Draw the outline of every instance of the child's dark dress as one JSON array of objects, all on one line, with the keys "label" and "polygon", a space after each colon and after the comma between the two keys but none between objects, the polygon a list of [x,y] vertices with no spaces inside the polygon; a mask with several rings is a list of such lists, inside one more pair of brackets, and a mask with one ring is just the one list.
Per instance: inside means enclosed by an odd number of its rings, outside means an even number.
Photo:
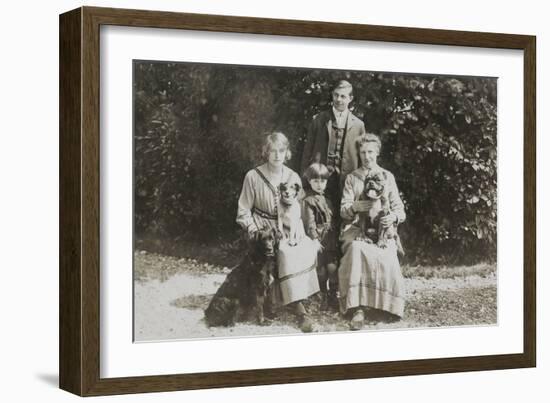
[{"label": "child's dark dress", "polygon": [[324,196],[309,190],[303,200],[302,209],[303,207],[302,216],[306,234],[313,240],[317,239],[323,247],[323,251],[318,254],[318,265],[326,265],[327,263],[336,262],[338,246],[337,242],[338,238],[337,230],[334,226],[334,216],[332,204],[329,199]]}]

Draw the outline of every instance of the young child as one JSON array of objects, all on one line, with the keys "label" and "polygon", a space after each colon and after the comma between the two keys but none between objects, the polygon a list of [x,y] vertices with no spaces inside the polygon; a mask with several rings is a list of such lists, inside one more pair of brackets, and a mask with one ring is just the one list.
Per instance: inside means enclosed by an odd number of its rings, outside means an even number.
[{"label": "young child", "polygon": [[310,165],[304,172],[306,195],[302,203],[302,217],[306,234],[312,239],[320,243],[320,250],[317,261],[317,272],[321,294],[321,310],[326,310],[330,307],[338,310],[338,299],[337,292],[338,288],[337,271],[338,246],[337,242],[338,236],[337,230],[334,226],[334,213],[332,203],[324,194],[330,174],[329,169],[325,165],[316,162]]}]

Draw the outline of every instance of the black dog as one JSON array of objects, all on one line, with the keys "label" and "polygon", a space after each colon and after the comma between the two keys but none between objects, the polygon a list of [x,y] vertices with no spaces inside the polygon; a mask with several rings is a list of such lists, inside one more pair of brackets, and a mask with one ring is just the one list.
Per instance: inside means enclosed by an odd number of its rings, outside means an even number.
[{"label": "black dog", "polygon": [[250,250],[241,263],[230,272],[214,296],[205,312],[205,319],[208,326],[232,326],[238,321],[249,316],[253,313],[258,324],[266,324],[264,313],[264,307],[270,284],[276,275],[276,261],[275,257],[278,239],[278,233],[274,230],[258,230],[254,240],[251,241]]}]

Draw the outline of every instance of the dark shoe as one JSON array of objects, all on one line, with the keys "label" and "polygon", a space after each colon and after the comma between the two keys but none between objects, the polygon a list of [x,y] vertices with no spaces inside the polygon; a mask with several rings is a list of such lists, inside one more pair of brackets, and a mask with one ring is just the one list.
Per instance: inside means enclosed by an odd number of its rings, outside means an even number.
[{"label": "dark shoe", "polygon": [[266,320],[270,320],[271,321],[275,320],[277,317],[277,313],[272,310],[267,310],[264,312],[264,316]]},{"label": "dark shoe", "polygon": [[393,323],[401,321],[401,317],[392,313],[378,309],[371,308],[373,309],[370,309],[367,315],[374,323]]},{"label": "dark shoe", "polygon": [[339,311],[340,308],[339,303],[339,298],[337,292],[333,292],[329,291],[327,298],[327,305],[330,310],[335,311]]},{"label": "dark shoe", "polygon": [[387,323],[395,323],[401,321],[402,318],[400,316],[387,312],[386,313],[385,320],[383,320]]},{"label": "dark shoe", "polygon": [[350,329],[353,330],[360,330],[363,328],[365,319],[363,310],[359,308],[355,312],[350,322]]}]

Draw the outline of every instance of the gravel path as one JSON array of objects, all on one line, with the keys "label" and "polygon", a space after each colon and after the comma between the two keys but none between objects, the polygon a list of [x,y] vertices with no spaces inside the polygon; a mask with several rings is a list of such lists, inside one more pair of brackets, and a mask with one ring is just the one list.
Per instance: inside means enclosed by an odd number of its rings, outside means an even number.
[{"label": "gravel path", "polygon": [[[260,326],[250,323],[240,323],[228,328],[218,327],[208,328],[204,322],[204,311],[214,293],[230,271],[231,268],[202,263],[192,259],[180,259],[140,251],[135,254],[135,282],[134,286],[135,310],[135,341],[143,341],[197,338],[242,336],[273,334],[289,334],[301,332],[294,324],[292,315],[282,310],[270,326]],[[496,324],[497,308],[496,276],[493,272],[483,275],[470,275],[457,278],[429,278],[413,277],[405,279],[407,301],[404,320],[393,323],[380,322],[371,317],[364,330],[370,329],[484,325]],[[347,322],[336,313],[318,313],[316,298],[311,298],[310,311],[316,323],[315,332],[349,331]]]}]

